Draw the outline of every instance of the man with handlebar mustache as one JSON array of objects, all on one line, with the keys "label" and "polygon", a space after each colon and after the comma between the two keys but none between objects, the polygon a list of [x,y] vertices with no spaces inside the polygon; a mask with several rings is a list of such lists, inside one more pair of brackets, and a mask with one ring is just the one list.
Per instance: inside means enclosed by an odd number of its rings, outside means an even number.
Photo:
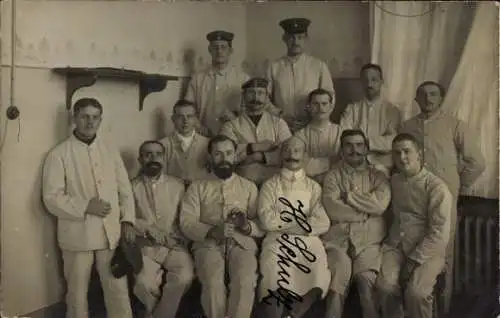
[{"label": "man with handlebar mustache", "polygon": [[282,142],[292,136],[287,124],[283,119],[271,113],[267,104],[267,89],[268,81],[263,78],[256,77],[251,79],[242,85],[245,106],[244,113],[239,116],[235,119],[225,123],[221,130],[220,134],[228,137],[237,143],[236,161],[238,174],[254,182],[259,186],[263,182],[276,173],[280,167],[280,152],[279,147]]},{"label": "man with handlebar mustache", "polygon": [[[193,241],[193,252],[196,270],[202,287],[201,302],[204,313],[209,318],[250,318],[252,310],[257,277],[257,245],[254,238],[264,235],[258,223],[256,210],[257,188],[252,182],[234,173],[236,154],[236,143],[228,137],[221,135],[211,139],[208,145],[211,172],[215,178],[208,180],[195,180],[188,188],[184,197],[180,214],[180,223],[181,229],[187,237]],[[226,273],[230,286],[226,286]]]}]

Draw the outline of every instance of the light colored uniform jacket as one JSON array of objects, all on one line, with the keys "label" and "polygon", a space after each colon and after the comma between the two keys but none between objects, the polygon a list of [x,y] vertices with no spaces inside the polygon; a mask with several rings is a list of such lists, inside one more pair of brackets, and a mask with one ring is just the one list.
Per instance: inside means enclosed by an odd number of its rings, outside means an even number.
[{"label": "light colored uniform jacket", "polygon": [[306,147],[307,158],[305,162],[305,170],[308,176],[313,177],[317,177],[329,171],[333,164],[339,160],[340,139],[341,131],[340,126],[329,121],[326,126],[320,127],[314,127],[309,125],[295,133],[295,136],[302,140],[305,143]]},{"label": "light colored uniform jacket", "polygon": [[257,188],[252,182],[234,173],[229,179],[225,180],[214,179],[212,180],[199,180],[192,183],[187,190],[183,199],[180,215],[180,224],[181,230],[189,239],[193,241],[193,250],[202,247],[213,247],[215,243],[213,240],[206,240],[207,233],[213,227],[223,224],[233,209],[236,208],[245,213],[250,222],[252,229],[250,236],[245,236],[237,232],[234,238],[236,242],[242,249],[256,251],[257,247],[256,243],[253,237],[261,237],[263,234],[258,223],[256,210],[257,200]]},{"label": "light colored uniform jacket", "polygon": [[392,151],[392,140],[395,137],[402,122],[401,112],[397,106],[385,100],[380,99],[371,103],[366,99],[348,105],[341,116],[340,125],[342,130],[351,129],[359,129],[366,135],[369,141],[370,151],[367,159],[374,165],[379,165],[388,170],[391,168],[392,164],[391,149]]},{"label": "light colored uniform jacket", "polygon": [[174,132],[159,141],[165,146],[166,152],[166,167],[165,172],[169,175],[174,176],[183,180],[190,182],[194,180],[205,179],[209,178],[209,173],[206,167],[208,160],[208,138],[197,133],[194,136],[190,146],[186,151],[183,151],[180,140],[177,133]]},{"label": "light colored uniform jacket", "polygon": [[303,53],[296,61],[292,61],[288,56],[284,56],[271,63],[266,72],[266,76],[269,82],[268,92],[270,93],[272,103],[283,110],[283,115],[287,123],[291,124],[296,121],[303,122],[308,118],[306,107],[308,94],[314,89],[321,88],[335,94],[334,86],[330,72],[325,62],[317,58]]},{"label": "light colored uniform jacket", "polygon": [[433,257],[445,257],[447,244],[450,238],[451,214],[453,202],[453,198],[446,184],[439,178],[424,167],[416,176],[408,177],[398,173],[391,177],[391,186],[393,191],[392,208],[394,216],[393,222],[390,228],[387,244],[400,250],[408,257],[421,264]]},{"label": "light colored uniform jacket", "polygon": [[[323,187],[323,204],[332,223],[328,232],[322,236],[323,241],[327,250],[331,247],[346,251],[352,244],[357,254],[368,246],[381,243],[387,233],[383,215],[389,205],[391,198],[390,186],[384,174],[370,165],[366,164],[358,168],[353,168],[341,160],[325,176]],[[341,192],[347,193],[345,203],[341,198]],[[378,264],[372,264],[374,270],[378,270]]]},{"label": "light colored uniform jacket", "polygon": [[[114,249],[118,244],[121,233],[121,222],[135,223],[135,212],[133,195],[127,173],[120,155],[119,151],[98,137],[89,146],[72,135],[50,151],[46,158],[43,169],[43,200],[49,212],[58,218],[58,241],[61,249],[72,251],[89,251],[103,249]],[[89,202],[93,197],[97,197],[111,204],[110,214],[103,218],[85,213]]]},{"label": "light colored uniform jacket", "polygon": [[420,140],[424,148],[423,151],[425,166],[433,173],[445,182],[456,200],[458,197],[460,187],[470,187],[485,169],[485,160],[480,150],[476,135],[470,130],[464,122],[454,117],[438,112],[431,117],[426,119],[420,114],[403,123],[400,132],[410,133]]},{"label": "light colored uniform jacket", "polygon": [[[260,269],[262,276],[262,280],[259,286],[260,298],[267,297],[267,290],[277,290],[279,286],[279,281],[282,276],[282,268],[288,273],[287,280],[284,287],[299,295],[304,295],[316,286],[320,288],[324,297],[328,291],[330,274],[327,262],[326,252],[319,236],[328,230],[330,222],[321,202],[321,187],[317,182],[306,176],[304,170],[294,171],[283,168],[280,172],[265,182],[260,191],[258,205],[258,212],[263,228],[267,233],[263,242],[260,258]],[[293,208],[301,210],[306,218],[305,222],[310,226],[311,232],[306,234],[301,228],[298,222],[289,214],[285,212],[293,213]],[[315,260],[311,261],[311,256],[302,251],[288,243],[283,244],[283,235],[288,235],[288,242],[295,242],[300,239],[304,243],[303,248],[315,256]],[[293,261],[309,268],[311,272],[305,273],[293,263],[286,261],[288,255]],[[283,217],[293,219],[288,223],[283,221]],[[287,206],[282,200],[287,200],[293,207]],[[280,264],[283,256],[285,260],[283,268]],[[292,234],[301,232],[305,235]],[[291,252],[286,252],[289,248]],[[298,207],[302,204],[302,208]]]},{"label": "light colored uniform jacket", "polygon": [[185,99],[195,103],[197,106],[198,114],[201,124],[208,129],[211,135],[216,135],[223,123],[220,117],[227,111],[238,113],[241,107],[241,94],[242,92],[241,85],[245,82],[250,79],[249,75],[239,68],[235,66],[229,66],[219,72],[211,67],[207,70],[199,72],[193,76],[188,86]]},{"label": "light colored uniform jacket", "polygon": [[[281,144],[284,141],[292,136],[292,135],[285,121],[279,117],[264,111],[257,127],[252,121],[245,112],[235,119],[224,124],[221,130],[220,134],[232,139],[238,144],[237,152],[239,161],[244,156],[248,143],[256,143],[268,140]],[[252,181],[259,183],[267,179],[277,172],[281,164],[280,153],[280,146],[275,151],[264,153],[266,164],[256,163],[245,165],[240,165],[237,170],[238,174]]]}]

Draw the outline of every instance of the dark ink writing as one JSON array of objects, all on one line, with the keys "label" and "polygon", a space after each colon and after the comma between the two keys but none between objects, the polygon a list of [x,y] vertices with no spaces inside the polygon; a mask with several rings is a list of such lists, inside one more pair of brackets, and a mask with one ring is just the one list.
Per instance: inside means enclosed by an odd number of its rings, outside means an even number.
[{"label": "dark ink writing", "polygon": [[[315,262],[317,258],[313,253],[309,251],[307,246],[303,239],[292,234],[292,238],[288,233],[282,233],[276,240],[279,245],[279,249],[277,265],[279,278],[277,282],[278,290],[268,290],[268,295],[263,298],[263,302],[269,305],[274,304],[269,300],[274,299],[277,306],[283,304],[287,310],[291,310],[294,303],[303,301],[302,296],[293,291],[289,290],[286,286],[290,284],[290,274],[287,269],[293,266],[305,274],[311,273],[311,268],[304,264],[300,263],[297,257],[299,254],[310,263]],[[294,207],[290,201],[284,197],[280,197],[279,201],[289,209],[280,212],[280,218],[283,222],[290,223],[295,222],[302,230],[308,234],[312,232],[312,227],[308,222],[307,217],[302,210],[304,206],[300,200],[297,200],[298,206]]]},{"label": "dark ink writing", "polygon": [[[282,204],[291,209],[291,211],[286,210],[280,211],[280,219],[285,222],[288,223],[295,221],[302,229],[308,233],[312,233],[312,229],[310,225],[307,221],[307,217],[302,210],[304,206],[300,200],[297,200],[298,204],[297,208],[293,207],[289,200],[283,197],[280,197],[279,200]],[[289,217],[292,215],[293,219]]]}]

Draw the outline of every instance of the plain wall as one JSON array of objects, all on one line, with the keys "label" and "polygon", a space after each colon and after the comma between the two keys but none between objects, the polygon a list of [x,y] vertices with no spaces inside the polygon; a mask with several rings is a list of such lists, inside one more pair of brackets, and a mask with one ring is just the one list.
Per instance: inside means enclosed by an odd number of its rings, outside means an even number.
[{"label": "plain wall", "polygon": [[333,78],[346,78],[358,77],[359,70],[363,64],[370,62],[370,52],[369,9],[368,4],[357,1],[311,2],[304,1],[296,2],[250,3],[247,7],[247,60],[249,71],[255,74],[263,74],[267,63],[286,54],[286,45],[282,40],[283,30],[279,25],[279,21],[286,18],[297,17],[304,17],[312,20],[309,29],[309,45],[307,49],[310,54],[324,60],[328,65]]},{"label": "plain wall", "polygon": [[[1,1],[1,31],[2,47],[1,98],[0,113],[3,144],[0,163],[1,225],[1,271],[2,313],[7,316],[22,315],[50,305],[62,300],[64,286],[55,234],[55,221],[45,210],[41,200],[41,171],[44,159],[49,150],[67,137],[71,129],[65,103],[65,78],[51,72],[50,68],[70,66],[95,67],[125,67],[141,71],[183,76],[206,65],[210,60],[207,50],[206,33],[215,29],[225,29],[235,33],[233,63],[243,65],[258,63],[267,55],[274,59],[284,53],[277,22],[283,15],[302,14],[293,4],[283,2],[270,6],[269,13],[261,7],[236,3],[176,3],[117,1],[108,2],[94,1],[33,1],[17,0],[16,21],[17,44],[15,58],[14,103],[21,111],[20,119],[6,121],[5,112],[10,102],[10,1]],[[85,96],[94,96],[104,104],[104,119],[100,132],[119,146],[130,177],[134,176],[138,168],[136,158],[138,145],[146,139],[163,137],[171,128],[170,121],[171,107],[179,95],[181,86],[179,82],[168,82],[166,90],[147,96],[142,113],[138,109],[138,86],[132,83],[99,80],[94,86],[77,90],[72,101]],[[364,9],[350,8],[318,2],[307,9],[307,16],[314,19],[315,31],[311,33],[314,52],[324,59],[335,56],[340,64],[355,60],[349,56],[367,59],[368,49],[365,34],[368,22]],[[336,18],[328,37],[323,36],[318,26],[327,25],[330,13]],[[344,33],[352,28],[360,28],[349,36]],[[335,44],[325,45],[331,36]]]}]

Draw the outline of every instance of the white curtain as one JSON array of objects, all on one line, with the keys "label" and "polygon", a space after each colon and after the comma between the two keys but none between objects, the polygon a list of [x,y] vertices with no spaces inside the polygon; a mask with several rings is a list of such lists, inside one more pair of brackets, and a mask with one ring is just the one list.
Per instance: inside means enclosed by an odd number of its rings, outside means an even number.
[{"label": "white curtain", "polygon": [[499,123],[498,111],[499,107],[499,86],[498,41],[499,37],[498,28],[498,9],[493,2],[484,2],[480,3],[459,65],[448,89],[447,95],[442,108],[449,113],[468,123],[477,134],[477,138],[486,160],[486,170],[477,181],[468,194],[488,198],[498,198],[499,192],[499,155],[498,151]]},{"label": "white curtain", "polygon": [[478,139],[487,162],[487,168],[470,192],[465,194],[498,199],[498,23],[497,17],[498,11],[493,2],[483,2],[477,5],[452,2],[412,2],[372,1],[370,5],[371,12],[372,62],[382,65],[385,79],[384,96],[401,108],[406,120],[420,111],[414,101],[416,86],[426,80],[438,81],[449,89],[442,107],[447,112],[467,122],[472,129],[477,131]]},{"label": "white curtain", "polygon": [[418,112],[418,106],[414,103],[415,91],[418,84],[426,80],[440,81],[446,88],[458,64],[460,57],[472,20],[473,10],[464,4],[451,2],[410,1],[371,1],[370,6],[371,12],[372,62],[381,65],[384,71],[385,82],[384,93],[385,97],[400,107],[406,120]]}]

